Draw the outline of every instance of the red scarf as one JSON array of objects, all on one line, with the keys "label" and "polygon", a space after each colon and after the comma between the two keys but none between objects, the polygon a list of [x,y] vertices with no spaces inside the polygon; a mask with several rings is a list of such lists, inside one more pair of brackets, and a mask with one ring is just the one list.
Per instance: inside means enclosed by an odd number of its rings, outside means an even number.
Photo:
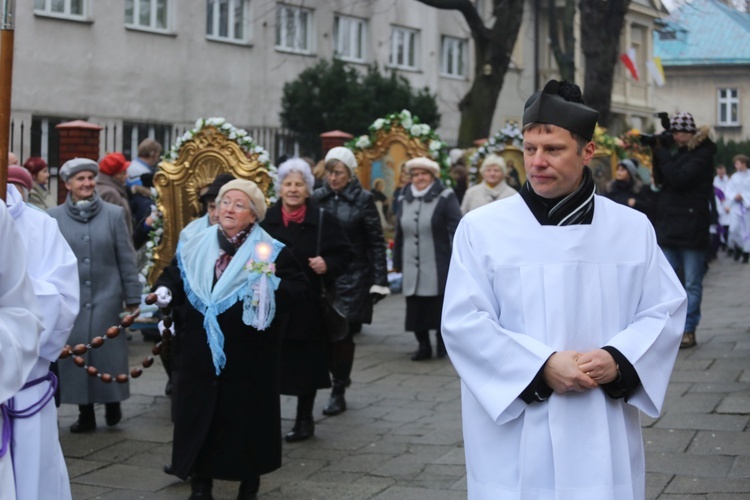
[{"label": "red scarf", "polygon": [[282,219],[285,227],[288,227],[290,221],[298,224],[302,223],[305,217],[306,213],[307,205],[305,204],[299,208],[289,213],[282,204]]}]

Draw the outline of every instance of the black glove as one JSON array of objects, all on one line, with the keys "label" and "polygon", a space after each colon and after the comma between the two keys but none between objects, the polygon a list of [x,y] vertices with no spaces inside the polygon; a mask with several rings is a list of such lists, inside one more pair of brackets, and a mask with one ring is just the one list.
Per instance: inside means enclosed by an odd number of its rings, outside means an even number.
[{"label": "black glove", "polygon": [[370,296],[374,305],[376,304],[385,298],[385,295],[377,293],[371,293]]}]

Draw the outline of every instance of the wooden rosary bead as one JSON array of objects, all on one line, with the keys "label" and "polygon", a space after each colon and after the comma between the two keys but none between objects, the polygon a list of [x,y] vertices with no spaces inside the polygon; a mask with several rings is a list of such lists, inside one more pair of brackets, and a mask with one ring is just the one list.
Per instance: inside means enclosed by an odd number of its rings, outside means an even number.
[{"label": "wooden rosary bead", "polygon": [[98,336],[91,339],[90,344],[92,348],[96,348],[101,347],[104,343],[104,338],[100,336]]},{"label": "wooden rosary bead", "polygon": [[111,383],[113,380],[113,378],[111,374],[107,373],[103,373],[102,375],[101,373],[101,381],[105,383]]},{"label": "wooden rosary bead", "polygon": [[92,366],[88,366],[86,369],[86,373],[87,372],[89,376],[95,376],[98,374],[98,370],[96,367]]},{"label": "wooden rosary bead", "polygon": [[152,354],[156,356],[156,355],[160,355],[161,349],[161,342],[160,342],[156,344],[155,344],[152,349]]},{"label": "wooden rosary bead", "polygon": [[171,317],[172,316],[167,316],[163,318],[163,324],[165,328],[171,328],[173,321]]},{"label": "wooden rosary bead", "polygon": [[145,358],[142,363],[143,367],[148,368],[153,365],[154,359],[152,356],[149,356]]},{"label": "wooden rosary bead", "polygon": [[145,301],[145,302],[147,305],[151,305],[157,302],[157,295],[154,293],[150,293],[146,296]]},{"label": "wooden rosary bead", "polygon": [[71,347],[68,345],[66,345],[61,351],[59,357],[59,359],[63,359],[67,358],[71,355],[70,351]]},{"label": "wooden rosary bead", "polygon": [[72,350],[73,354],[80,355],[84,354],[88,351],[88,347],[84,344],[77,344]]},{"label": "wooden rosary bead", "polygon": [[124,383],[128,382],[129,378],[127,374],[118,374],[115,379],[117,383]]},{"label": "wooden rosary bead", "polygon": [[131,374],[130,374],[132,378],[138,378],[143,372],[144,371],[140,368],[135,368],[131,370]]},{"label": "wooden rosary bead", "polygon": [[85,359],[79,356],[75,356],[74,358],[74,362],[77,366],[81,367],[84,367],[86,364]]},{"label": "wooden rosary bead", "polygon": [[135,313],[127,315],[121,320],[120,325],[125,328],[129,327],[133,324],[136,317],[137,317]]},{"label": "wooden rosary bead", "polygon": [[115,338],[120,332],[120,328],[117,326],[113,326],[109,328],[108,329],[106,333],[106,337],[112,339],[110,338]]}]

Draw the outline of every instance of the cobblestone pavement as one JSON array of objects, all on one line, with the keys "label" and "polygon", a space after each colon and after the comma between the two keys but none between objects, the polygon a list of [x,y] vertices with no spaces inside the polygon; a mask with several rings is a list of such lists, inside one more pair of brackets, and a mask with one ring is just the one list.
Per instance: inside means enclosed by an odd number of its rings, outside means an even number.
[{"label": "cobblestone pavement", "polygon": [[[334,500],[341,499],[412,500],[442,500],[466,498],[466,490],[458,379],[448,359],[413,363],[408,356],[415,347],[415,339],[403,331],[404,297],[393,295],[376,306],[376,321],[356,337],[357,349],[352,386],[347,393],[348,411],[336,417],[324,417],[321,412],[329,394],[320,392],[315,406],[316,436],[305,442],[283,445],[283,468],[262,478],[260,498],[264,500]],[[672,377],[663,414],[659,419],[643,418],[648,475],[647,497],[674,500],[682,499],[731,500],[750,499],[750,328],[747,303],[750,296],[750,266],[732,262],[723,256],[712,267],[705,281],[703,315],[696,348],[681,351]],[[61,441],[68,464],[74,499],[187,499],[190,485],[162,472],[162,466],[170,462],[171,443],[170,402],[163,392],[166,378],[160,366],[154,366],[131,384],[132,397],[123,404],[124,420],[114,429],[103,425],[103,407],[96,407],[100,429],[88,435],[71,435],[68,429],[76,418],[77,408],[67,404],[60,409]],[[136,366],[152,347],[136,331],[131,342],[131,366]],[[216,499],[235,499],[237,483],[217,482],[213,492]],[[295,412],[295,400],[282,398],[283,432],[290,430]]]}]

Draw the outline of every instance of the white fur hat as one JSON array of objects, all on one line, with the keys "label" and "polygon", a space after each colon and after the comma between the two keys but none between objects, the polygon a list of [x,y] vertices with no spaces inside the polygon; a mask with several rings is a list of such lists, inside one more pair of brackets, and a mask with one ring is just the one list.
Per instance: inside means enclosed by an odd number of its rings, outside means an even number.
[{"label": "white fur hat", "polygon": [[486,167],[490,165],[494,165],[498,166],[503,173],[507,174],[506,162],[501,156],[494,154],[490,154],[484,158],[481,165],[479,171],[482,175]]},{"label": "white fur hat", "polygon": [[354,171],[357,166],[356,158],[351,150],[345,147],[339,146],[340,147],[335,147],[328,151],[325,157],[325,163],[327,163],[333,159],[340,161],[349,169],[352,176],[354,175]]},{"label": "white fur hat", "polygon": [[440,178],[440,168],[438,163],[429,158],[425,157],[416,157],[418,158],[413,158],[407,161],[404,166],[407,172],[411,173],[411,169],[417,168],[426,170],[432,174],[436,178]]}]

